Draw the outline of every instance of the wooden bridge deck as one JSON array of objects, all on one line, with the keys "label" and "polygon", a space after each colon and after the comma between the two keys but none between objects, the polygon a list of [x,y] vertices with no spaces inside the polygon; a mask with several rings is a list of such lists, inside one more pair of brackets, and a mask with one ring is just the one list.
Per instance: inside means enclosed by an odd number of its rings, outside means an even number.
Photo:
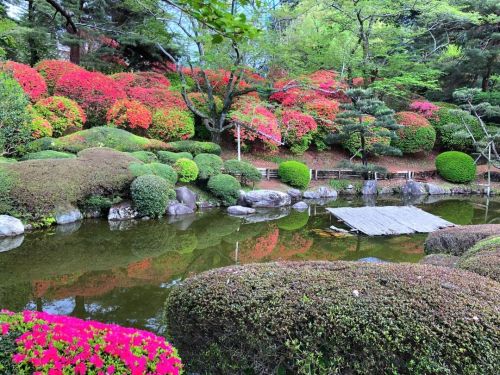
[{"label": "wooden bridge deck", "polygon": [[353,208],[349,207],[335,208],[326,208],[329,212],[354,230],[371,236],[380,235],[390,235],[432,232],[439,229],[447,227],[454,226],[454,224],[413,206],[386,206],[384,207],[359,207]]}]

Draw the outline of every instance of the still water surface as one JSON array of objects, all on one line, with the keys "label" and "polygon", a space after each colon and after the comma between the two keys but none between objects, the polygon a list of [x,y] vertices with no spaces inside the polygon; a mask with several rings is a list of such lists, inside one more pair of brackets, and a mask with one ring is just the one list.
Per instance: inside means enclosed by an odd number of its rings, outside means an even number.
[{"label": "still water surface", "polygon": [[[321,231],[331,225],[342,226],[325,211],[324,207],[358,206],[372,203],[356,198],[351,200],[339,199],[323,205],[311,205],[309,211],[301,213],[292,210],[264,212],[251,220],[274,219],[262,222],[249,222],[244,219],[232,217],[217,209],[176,220],[166,219],[155,221],[128,222],[110,225],[106,220],[88,221],[72,226],[27,234],[19,248],[0,253],[0,307],[18,311],[24,309],[37,309],[52,313],[69,315],[141,328],[163,333],[161,318],[163,305],[171,287],[183,279],[206,270],[230,265],[279,260],[379,260],[391,262],[418,262],[423,256],[424,234],[384,237],[355,236],[343,238],[335,238]],[[495,198],[488,201],[484,197],[454,198],[432,198],[432,202],[404,202],[399,198],[376,201],[377,205],[396,205],[413,203],[425,210],[458,224],[500,223],[500,198]]]}]

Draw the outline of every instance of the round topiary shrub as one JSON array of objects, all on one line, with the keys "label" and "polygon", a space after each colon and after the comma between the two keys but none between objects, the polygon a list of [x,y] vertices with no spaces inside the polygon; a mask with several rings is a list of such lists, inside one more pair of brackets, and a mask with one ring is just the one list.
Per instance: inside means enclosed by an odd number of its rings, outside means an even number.
[{"label": "round topiary shrub", "polygon": [[397,131],[398,139],[393,142],[393,145],[404,153],[409,154],[420,152],[426,152],[431,151],[434,146],[436,138],[436,132],[425,117],[419,114],[412,112],[398,112],[395,116],[398,123],[403,126],[402,128]]},{"label": "round topiary shrub", "polygon": [[250,163],[233,159],[234,160],[226,160],[223,165],[224,172],[233,176],[240,178],[240,182],[244,184],[259,182],[262,178],[261,172],[253,165]]},{"label": "round topiary shrub", "polygon": [[7,61],[0,64],[0,71],[3,71],[11,75],[17,81],[31,101],[35,102],[47,95],[47,86],[43,77],[39,74],[37,70],[28,65],[12,61]]},{"label": "round topiary shrub", "polygon": [[495,374],[500,360],[498,348],[500,341],[498,303],[500,285],[481,276],[454,269],[407,264],[373,264],[353,262],[285,262],[226,267],[209,271],[188,279],[171,291],[166,306],[166,316],[169,332],[187,365],[187,371],[195,373],[236,373],[353,374]]},{"label": "round topiary shrub", "polygon": [[164,338],[146,331],[65,316],[52,315],[44,312],[28,311],[18,313],[2,310],[0,314],[0,368],[3,374],[107,374],[143,374],[150,373],[166,375],[178,375],[182,370],[182,365],[175,349]]},{"label": "round topiary shrub", "polygon": [[223,204],[229,206],[236,204],[237,200],[238,200],[241,187],[240,183],[236,180],[233,176],[225,174],[218,174],[211,177],[210,178],[207,185],[208,188],[211,193],[222,200]]},{"label": "round topiary shrub", "polygon": [[490,278],[496,281],[500,282],[500,236],[493,236],[479,242],[466,252],[457,264],[458,268],[465,269]]},{"label": "round topiary shrub", "polygon": [[82,129],[86,121],[86,116],[82,108],[74,101],[65,97],[55,96],[54,96],[40,100],[34,104],[33,108],[35,112],[49,123],[52,129],[52,137],[58,137],[64,135],[68,130],[77,131]]},{"label": "round topiary shrub", "polygon": [[480,124],[476,118],[465,111],[456,108],[442,107],[440,103],[441,107],[429,121],[435,129],[437,134],[437,142],[443,149],[465,151],[471,149],[473,145],[471,137],[464,137],[459,135],[458,131],[465,131],[465,128],[463,124],[465,122],[476,138],[481,138],[484,134],[481,128]]},{"label": "round topiary shrub", "polygon": [[448,151],[438,155],[435,160],[435,164],[437,171],[441,177],[448,181],[456,183],[467,183],[473,181],[476,176],[476,166],[472,157],[464,153],[457,151]]},{"label": "round topiary shrub", "polygon": [[134,176],[136,177],[144,175],[154,175],[162,178],[168,182],[173,188],[178,179],[177,173],[171,166],[160,163],[154,162],[147,164],[134,163],[130,164],[129,169]]},{"label": "round topiary shrub", "polygon": [[295,187],[302,189],[306,189],[309,184],[311,177],[309,168],[305,164],[295,161],[286,161],[279,164],[278,174],[280,178],[283,182]]},{"label": "round topiary shrub", "polygon": [[206,180],[215,175],[220,174],[223,167],[223,160],[219,156],[211,154],[200,154],[194,157],[194,161],[198,167],[199,171],[198,177],[199,179]]},{"label": "round topiary shrub", "polygon": [[179,158],[193,159],[193,157],[190,153],[186,152],[177,152],[163,151],[159,151],[157,152],[159,160],[163,163],[173,165]]},{"label": "round topiary shrub", "polygon": [[191,182],[196,180],[198,176],[199,170],[197,164],[192,160],[185,158],[179,158],[174,164],[174,169],[177,173],[179,177],[179,181],[184,182]]},{"label": "round topiary shrub", "polygon": [[191,138],[194,134],[194,120],[192,114],[187,111],[173,108],[171,109],[163,109],[159,110],[153,115],[152,124],[148,131],[148,135],[152,138],[158,139],[164,141],[168,141],[185,140]]},{"label": "round topiary shrub", "polygon": [[108,111],[106,115],[106,120],[108,125],[119,127],[133,132],[135,130],[145,130],[149,128],[152,122],[152,115],[149,109],[138,101],[134,100],[124,99],[116,101]]},{"label": "round topiary shrub", "polygon": [[281,127],[282,137],[290,147],[292,153],[302,155],[309,147],[313,138],[313,134],[317,131],[318,125],[312,116],[295,110],[286,110],[282,112],[281,121]]},{"label": "round topiary shrub", "polygon": [[36,111],[32,105],[29,105],[26,110],[30,117],[29,128],[30,129],[32,138],[37,139],[48,137],[52,137],[53,133],[53,129],[49,121]]},{"label": "round topiary shrub", "polygon": [[89,126],[100,126],[104,124],[106,120],[106,113],[113,105],[117,101],[121,99],[126,99],[126,93],[113,79],[101,73],[82,70],[65,73],[57,82],[54,95],[67,97],[76,101],[82,107],[86,114],[88,119]]},{"label": "round topiary shrub", "polygon": [[136,178],[131,185],[131,195],[136,209],[143,215],[154,217],[161,217],[165,212],[169,200],[175,199],[175,191],[173,191],[167,181],[159,176],[151,175],[144,175]]}]

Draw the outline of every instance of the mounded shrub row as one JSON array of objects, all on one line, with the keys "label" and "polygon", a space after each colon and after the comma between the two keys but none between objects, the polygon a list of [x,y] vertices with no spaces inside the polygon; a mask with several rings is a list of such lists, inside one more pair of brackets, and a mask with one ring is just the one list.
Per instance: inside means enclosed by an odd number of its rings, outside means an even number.
[{"label": "mounded shrub row", "polygon": [[263,178],[260,172],[253,164],[243,161],[237,161],[239,160],[226,160],[223,166],[225,174],[226,173],[239,178],[241,183],[245,184],[258,182]]},{"label": "mounded shrub row", "polygon": [[344,262],[292,262],[235,266],[209,271],[188,279],[181,285],[173,289],[166,303],[166,317],[170,335],[192,373],[224,373],[381,374],[391,373],[420,374],[496,374],[500,360],[500,339],[498,305],[499,283],[481,276],[455,269],[406,264],[375,264]]},{"label": "mounded shrub row", "polygon": [[489,277],[496,281],[500,282],[500,235],[490,237],[479,242],[465,253],[458,263],[458,268],[468,270],[484,276]]},{"label": "mounded shrub row", "polygon": [[438,254],[440,253],[460,256],[476,244],[477,242],[493,235],[500,235],[500,224],[486,224],[482,225],[472,225],[457,227],[446,228],[429,234],[425,242],[424,247],[426,254]]},{"label": "mounded shrub row", "polygon": [[147,174],[136,178],[132,183],[130,188],[133,201],[136,208],[143,215],[153,217],[161,217],[165,212],[169,201],[175,199],[176,194],[169,183],[164,179],[158,176]]}]

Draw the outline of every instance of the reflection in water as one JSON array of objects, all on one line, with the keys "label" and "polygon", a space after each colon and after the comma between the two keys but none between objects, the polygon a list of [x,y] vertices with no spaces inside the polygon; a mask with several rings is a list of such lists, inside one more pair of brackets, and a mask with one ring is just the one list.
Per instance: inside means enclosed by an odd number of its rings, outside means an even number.
[{"label": "reflection in water", "polygon": [[[341,226],[320,206],[313,205],[307,212],[292,211],[285,217],[281,211],[262,211],[252,219],[232,217],[218,210],[203,212],[188,217],[144,222],[128,222],[110,227],[106,221],[87,221],[81,225],[54,229],[27,235],[18,244],[16,249],[0,253],[0,307],[13,310],[34,309],[148,329],[161,333],[159,322],[163,304],[171,286],[189,276],[210,269],[229,265],[278,260],[351,260],[401,262],[417,262],[423,255],[424,234],[387,237],[354,236],[339,238],[319,236],[313,229],[325,229],[332,225]],[[475,224],[499,220],[500,203],[499,199],[491,199],[487,208],[484,199],[477,197],[466,199],[448,198],[439,200],[432,197],[433,203],[420,202],[419,207],[458,224]],[[328,203],[328,207],[357,206],[367,204],[359,199],[344,200],[340,199]],[[394,197],[376,204],[387,205],[401,204],[400,198]],[[263,218],[274,220],[263,222]]]}]

